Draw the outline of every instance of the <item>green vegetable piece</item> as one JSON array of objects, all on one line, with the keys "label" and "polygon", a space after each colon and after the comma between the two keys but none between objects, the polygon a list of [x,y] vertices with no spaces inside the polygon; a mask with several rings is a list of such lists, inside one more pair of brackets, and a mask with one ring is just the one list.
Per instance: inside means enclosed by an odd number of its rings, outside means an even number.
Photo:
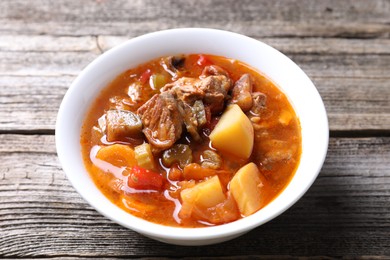
[{"label": "green vegetable piece", "polygon": [[201,165],[204,168],[218,169],[221,168],[222,162],[222,160],[220,156],[215,152],[211,150],[206,150],[202,153],[202,157],[203,159]]},{"label": "green vegetable piece", "polygon": [[193,159],[192,155],[192,151],[188,145],[180,144],[176,144],[171,148],[165,151],[164,152],[162,158],[162,162],[165,167],[171,167],[174,163],[178,163],[180,167],[182,169],[187,165],[191,163]]},{"label": "green vegetable piece", "polygon": [[150,76],[149,83],[152,89],[154,90],[158,90],[165,86],[165,85],[167,82],[168,81],[166,76],[162,74],[154,74]]},{"label": "green vegetable piece", "polygon": [[115,141],[120,140],[125,137],[136,137],[140,135],[142,130],[142,124],[141,120],[138,115],[130,111],[122,110],[107,110],[105,120],[106,124],[107,140],[110,141]]}]

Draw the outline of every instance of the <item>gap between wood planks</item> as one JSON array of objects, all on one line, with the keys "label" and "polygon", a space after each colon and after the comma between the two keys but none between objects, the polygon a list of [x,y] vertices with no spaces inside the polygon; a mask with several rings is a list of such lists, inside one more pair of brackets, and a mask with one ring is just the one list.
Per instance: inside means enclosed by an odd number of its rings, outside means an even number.
[{"label": "gap between wood planks", "polygon": [[[390,129],[363,129],[361,130],[331,130],[329,133],[329,137],[348,138],[353,138],[376,137],[390,137]],[[55,135],[55,129],[40,129],[28,130],[18,129],[16,130],[0,130],[0,135],[12,134],[27,135]]]}]

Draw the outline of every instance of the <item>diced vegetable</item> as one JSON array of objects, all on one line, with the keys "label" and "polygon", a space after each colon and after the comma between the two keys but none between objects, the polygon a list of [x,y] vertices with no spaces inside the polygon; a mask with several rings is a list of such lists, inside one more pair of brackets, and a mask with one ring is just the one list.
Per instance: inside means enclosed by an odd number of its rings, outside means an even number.
[{"label": "diced vegetable", "polygon": [[252,124],[246,115],[242,111],[238,105],[233,104],[229,106],[223,114],[216,126],[209,136],[213,147],[220,151],[245,159],[249,158],[252,152],[254,140],[254,132]]},{"label": "diced vegetable", "polygon": [[165,151],[164,152],[162,158],[162,162],[165,167],[171,167],[174,163],[178,163],[179,165],[182,169],[187,165],[191,163],[193,158],[192,155],[192,151],[188,145],[180,144],[176,144],[171,148]]},{"label": "diced vegetable", "polygon": [[142,73],[139,79],[139,81],[143,84],[145,84],[149,79],[152,74],[152,73],[150,69],[148,69]]},{"label": "diced vegetable", "polygon": [[106,113],[106,118],[107,140],[110,141],[115,141],[120,140],[127,137],[140,137],[142,129],[142,124],[141,120],[138,115],[130,111],[122,110],[108,110]]},{"label": "diced vegetable", "polygon": [[203,141],[199,133],[199,129],[200,129],[205,125],[207,121],[206,120],[205,108],[202,101],[200,100],[196,100],[193,105],[193,106],[183,103],[182,107],[183,111],[182,116],[183,114],[184,123],[186,127],[187,131],[192,137],[195,141],[199,142]]},{"label": "diced vegetable", "polygon": [[114,191],[118,193],[122,192],[123,185],[123,181],[120,179],[115,178],[111,180],[108,184],[109,187]]},{"label": "diced vegetable", "polygon": [[220,156],[214,151],[210,150],[205,150],[202,154],[203,161],[202,161],[201,165],[203,168],[218,169],[220,168],[222,164],[222,160]]},{"label": "diced vegetable", "polygon": [[152,74],[149,79],[149,83],[150,87],[154,90],[159,90],[166,84],[168,80],[167,77],[162,74]]},{"label": "diced vegetable", "polygon": [[182,177],[182,170],[179,169],[178,166],[174,165],[176,166],[171,167],[168,173],[168,176],[169,180],[174,181],[179,181]]},{"label": "diced vegetable", "polygon": [[154,170],[155,168],[154,157],[152,153],[150,144],[146,143],[139,145],[134,148],[135,156],[135,158],[137,161],[138,166],[150,170]]},{"label": "diced vegetable", "polygon": [[286,110],[282,110],[280,113],[279,117],[279,121],[282,125],[287,126],[290,122],[292,120],[293,116],[290,112]]},{"label": "diced vegetable", "polygon": [[181,197],[183,204],[187,204],[193,207],[208,208],[213,207],[220,203],[221,203],[225,200],[225,196],[223,192],[222,187],[217,175],[207,180],[198,184],[191,188],[185,189],[181,191]]},{"label": "diced vegetable", "polygon": [[208,168],[204,168],[199,165],[200,164],[195,163],[191,163],[184,167],[183,171],[183,175],[186,180],[192,180],[190,179],[197,180],[201,180],[207,177],[215,175],[218,173],[216,170]]},{"label": "diced vegetable", "polygon": [[260,175],[259,171],[257,167],[254,163],[249,163],[238,170],[232,179],[230,183],[230,191],[237,203],[239,209],[242,215],[246,216],[250,215],[260,209],[262,205],[261,188],[262,184],[261,180],[259,176]]},{"label": "diced vegetable", "polygon": [[128,177],[128,186],[135,189],[154,190],[161,190],[163,187],[165,178],[158,173],[153,172],[137,166],[134,166],[127,170],[130,172],[130,173]]},{"label": "diced vegetable", "polygon": [[157,205],[154,205],[149,203],[145,203],[145,201],[141,200],[140,201],[140,197],[133,194],[128,194],[121,196],[122,198],[122,203],[124,203],[125,204],[127,209],[134,210],[132,211],[139,212],[145,214],[152,212],[157,209]]},{"label": "diced vegetable", "polygon": [[240,217],[240,213],[235,201],[233,197],[228,193],[227,198],[223,202],[218,204],[214,207],[204,209],[196,207],[192,208],[192,215],[199,219],[205,220],[211,223],[216,224],[221,224],[233,221]]},{"label": "diced vegetable", "polygon": [[229,191],[227,194],[228,195],[226,200],[222,203],[217,205],[216,207],[216,211],[215,218],[212,223],[218,224],[221,223],[226,223],[237,219],[240,217],[240,213],[235,200]]},{"label": "diced vegetable", "polygon": [[136,161],[133,149],[130,147],[126,145],[119,144],[116,144],[104,147],[103,147],[97,152],[96,157],[96,158],[107,162],[117,167],[127,167],[136,165]]}]

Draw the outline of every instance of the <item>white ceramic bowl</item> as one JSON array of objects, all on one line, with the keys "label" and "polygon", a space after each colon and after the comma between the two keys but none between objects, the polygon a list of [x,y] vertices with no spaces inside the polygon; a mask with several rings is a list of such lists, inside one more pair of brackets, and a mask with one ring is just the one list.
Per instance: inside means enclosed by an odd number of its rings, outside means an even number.
[{"label": "white ceramic bowl", "polygon": [[[323,164],[327,151],[329,130],[326,113],[322,100],[314,85],[304,72],[291,60],[275,49],[261,42],[245,36],[230,32],[218,30],[193,28],[191,29],[174,29],[147,34],[130,40],[108,51],[96,59],[83,70],[70,87],[63,100],[59,110],[56,126],[56,145],[59,158],[63,168],[68,178],[80,195],[94,208],[103,215],[124,226],[151,238],[168,243],[182,245],[203,245],[217,243],[237,237],[261,225],[274,218],[289,208],[305,193],[315,180]],[[218,226],[192,229],[171,227],[155,224],[133,216],[114,205],[96,188],[84,166],[81,155],[80,138],[81,127],[87,111],[101,90],[117,76],[124,71],[155,58],[168,55],[188,53],[201,53],[218,55],[239,60],[248,64],[264,73],[276,83],[288,97],[299,117],[302,129],[302,150],[301,161],[294,177],[288,186],[280,195],[264,208],[252,215],[228,224]]]}]

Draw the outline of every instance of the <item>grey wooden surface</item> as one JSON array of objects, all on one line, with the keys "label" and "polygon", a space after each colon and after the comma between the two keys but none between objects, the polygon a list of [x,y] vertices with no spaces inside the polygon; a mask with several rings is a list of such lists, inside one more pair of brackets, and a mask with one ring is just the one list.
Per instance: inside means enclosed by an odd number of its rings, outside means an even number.
[{"label": "grey wooden surface", "polygon": [[[316,1],[309,0],[245,1],[230,0],[152,1],[72,0],[60,1],[38,0],[0,0],[0,258],[74,258],[213,258],[263,259],[334,258],[390,259],[390,0]],[[305,196],[289,210],[274,220],[233,241],[207,247],[183,247],[168,245],[151,240],[111,222],[89,207],[72,188],[60,166],[56,155],[54,139],[54,126],[59,105],[68,87],[82,68],[103,52],[127,39],[153,31],[179,27],[206,27],[223,29],[241,33],[265,42],[279,49],[300,65],[315,83],[325,103],[329,118],[331,137],[327,159],[317,180]]]}]

